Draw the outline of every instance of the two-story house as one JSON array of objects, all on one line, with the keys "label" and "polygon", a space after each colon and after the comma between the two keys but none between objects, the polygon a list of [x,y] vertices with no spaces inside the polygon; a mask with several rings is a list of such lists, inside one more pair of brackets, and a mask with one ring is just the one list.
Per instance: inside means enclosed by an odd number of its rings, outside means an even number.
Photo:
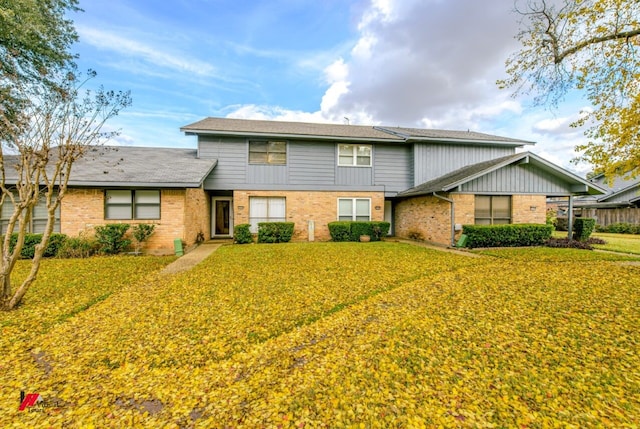
[{"label": "two-story house", "polygon": [[208,118],[181,128],[184,133],[197,137],[197,149],[144,148],[140,147],[97,147],[74,165],[70,182],[71,187],[62,204],[57,229],[69,236],[92,230],[95,225],[118,222],[156,224],[157,228],[149,243],[150,251],[171,252],[176,237],[190,245],[200,239],[232,237],[234,224],[250,223],[254,232],[261,221],[290,221],[295,223],[294,240],[330,240],[328,223],[337,220],[386,220],[392,223],[391,233],[400,237],[420,237],[431,242],[452,245],[463,224],[545,223],[546,197],[604,193],[599,187],[531,153],[521,150],[532,142],[466,131],[447,131],[375,126],[340,125],[213,118]]}]

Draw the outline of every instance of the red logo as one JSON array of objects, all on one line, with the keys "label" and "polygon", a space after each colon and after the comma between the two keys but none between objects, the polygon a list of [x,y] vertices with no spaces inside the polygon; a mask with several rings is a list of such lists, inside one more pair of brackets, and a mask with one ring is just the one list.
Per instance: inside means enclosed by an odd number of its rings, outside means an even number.
[{"label": "red logo", "polygon": [[30,393],[25,395],[25,391],[20,391],[20,402],[19,411],[24,411],[26,408],[35,406],[35,405],[44,401],[40,394],[36,393]]}]

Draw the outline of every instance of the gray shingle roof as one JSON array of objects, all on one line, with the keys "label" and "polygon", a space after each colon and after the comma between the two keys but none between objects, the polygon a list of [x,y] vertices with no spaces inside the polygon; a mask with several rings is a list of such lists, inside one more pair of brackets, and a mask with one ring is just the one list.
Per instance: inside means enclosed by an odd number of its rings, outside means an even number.
[{"label": "gray shingle roof", "polygon": [[498,136],[471,131],[440,130],[434,129],[425,129],[394,127],[375,127],[381,130],[402,136],[409,140],[419,140],[438,141],[453,142],[457,141],[462,142],[491,143],[523,145],[526,144],[534,144],[534,142]]},{"label": "gray shingle roof", "polygon": [[274,137],[279,136],[284,137],[344,139],[374,141],[391,141],[404,142],[402,138],[376,129],[370,126],[294,122],[216,118],[209,117],[195,123],[182,127],[181,131],[192,134],[243,135],[260,135]]},{"label": "gray shingle roof", "polygon": [[216,118],[210,117],[184,127],[180,130],[188,134],[204,134],[246,136],[283,137],[290,137],[314,139],[334,139],[366,141],[396,142],[401,143],[409,141],[433,141],[455,143],[501,144],[505,145],[520,146],[534,143],[532,142],[469,131],[435,130],[379,126],[367,126],[276,121]]},{"label": "gray shingle roof", "polygon": [[[196,149],[159,148],[154,147],[105,146],[96,146],[88,149],[87,153],[73,164],[69,182],[69,186],[116,187],[153,187],[178,188],[199,187],[217,163],[217,159],[198,159]],[[15,170],[7,167],[8,181],[15,180]]]},{"label": "gray shingle roof", "polygon": [[71,175],[70,184],[78,186],[98,184],[102,186],[137,186],[192,187],[199,187],[206,177],[216,165],[217,159],[198,159],[196,149],[163,148],[116,146],[90,148],[89,152],[74,164]]}]

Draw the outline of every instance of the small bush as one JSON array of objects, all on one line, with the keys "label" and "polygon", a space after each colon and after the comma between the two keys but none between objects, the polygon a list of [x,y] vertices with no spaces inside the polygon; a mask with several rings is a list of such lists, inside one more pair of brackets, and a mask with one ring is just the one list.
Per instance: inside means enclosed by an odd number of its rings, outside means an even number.
[{"label": "small bush", "polygon": [[351,222],[343,221],[337,221],[335,222],[330,222],[328,225],[330,235],[333,241],[338,242],[345,242],[351,240],[350,225]]},{"label": "small bush", "polygon": [[132,230],[132,234],[136,242],[136,252],[140,252],[143,244],[153,233],[155,229],[155,224],[138,224],[133,226]]},{"label": "small bush", "polygon": [[[19,257],[27,259],[33,259],[35,252],[35,246],[39,244],[42,240],[42,234],[36,234],[26,233],[24,243]],[[43,253],[43,257],[55,257],[67,238],[66,234],[52,233],[49,240],[47,247]],[[11,235],[9,251],[12,252],[17,242],[18,236],[18,232]]]},{"label": "small bush", "polygon": [[535,224],[506,224],[502,225],[463,225],[463,233],[468,236],[467,246],[471,248],[482,247],[508,247],[531,246],[538,246],[542,245],[550,238],[553,231],[553,226],[549,225]]},{"label": "small bush", "polygon": [[424,240],[424,236],[423,235],[420,231],[414,230],[410,230],[407,235],[408,238],[413,240],[417,240],[421,241]]},{"label": "small bush", "polygon": [[333,241],[351,241],[358,242],[361,235],[367,235],[371,237],[371,241],[378,241],[388,234],[390,226],[390,222],[378,221],[336,221],[328,224],[329,230]]},{"label": "small bush", "polygon": [[574,222],[573,235],[573,240],[585,241],[589,238],[594,229],[595,225],[595,219],[591,218],[576,218]]},{"label": "small bush", "polygon": [[555,228],[556,228],[558,221],[557,215],[557,211],[553,209],[548,209],[546,212],[546,223],[547,225],[551,225]]},{"label": "small bush", "polygon": [[280,243],[289,242],[293,236],[294,228],[294,222],[260,222],[258,225],[258,243]]},{"label": "small bush", "polygon": [[125,234],[129,229],[131,225],[124,223],[122,224],[108,224],[95,227],[96,234],[96,238],[101,253],[112,255],[120,253],[131,244],[131,240],[124,238]]},{"label": "small bush", "polygon": [[253,239],[252,235],[250,231],[250,224],[239,224],[234,227],[234,242],[238,244],[244,244],[253,243]]},{"label": "small bush", "polygon": [[596,225],[596,230],[599,232],[609,233],[628,234],[640,234],[640,224],[622,223],[615,223],[607,226]]},{"label": "small bush", "polygon": [[581,241],[573,240],[566,238],[551,238],[545,242],[545,247],[558,248],[569,248],[589,250],[593,250],[593,247],[589,243],[585,241]]},{"label": "small bush", "polygon": [[58,252],[57,257],[62,258],[86,258],[95,255],[98,251],[98,245],[94,238],[86,238],[82,236],[76,237],[68,237]]}]

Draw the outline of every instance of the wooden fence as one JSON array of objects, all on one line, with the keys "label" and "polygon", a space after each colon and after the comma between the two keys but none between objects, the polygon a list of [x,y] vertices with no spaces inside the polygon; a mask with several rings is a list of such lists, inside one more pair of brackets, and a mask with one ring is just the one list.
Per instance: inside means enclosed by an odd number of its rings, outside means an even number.
[{"label": "wooden fence", "polygon": [[584,218],[595,218],[598,225],[605,226],[616,223],[621,223],[640,224],[640,208],[633,207],[635,208],[580,208],[575,209],[575,214]]}]

